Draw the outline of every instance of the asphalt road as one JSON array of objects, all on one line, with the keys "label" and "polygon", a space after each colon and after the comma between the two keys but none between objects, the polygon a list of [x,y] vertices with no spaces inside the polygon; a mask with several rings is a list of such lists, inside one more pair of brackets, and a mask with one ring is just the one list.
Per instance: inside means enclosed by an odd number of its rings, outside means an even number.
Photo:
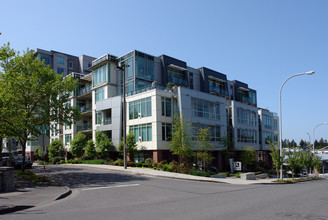
[{"label": "asphalt road", "polygon": [[[263,219],[272,219],[283,220],[287,219],[308,220],[319,220],[328,219],[328,211],[327,207],[328,197],[328,180],[323,180],[287,185],[235,185],[157,178],[148,177],[115,172],[99,169],[64,166],[47,166],[47,176],[65,183],[73,189],[73,194],[64,199],[41,206],[4,216],[5,220],[14,219],[92,219],[120,219],[124,220],[133,219],[153,220],[168,219],[220,219],[229,220],[248,219],[252,220]],[[42,173],[42,167],[34,167],[34,171]]]}]

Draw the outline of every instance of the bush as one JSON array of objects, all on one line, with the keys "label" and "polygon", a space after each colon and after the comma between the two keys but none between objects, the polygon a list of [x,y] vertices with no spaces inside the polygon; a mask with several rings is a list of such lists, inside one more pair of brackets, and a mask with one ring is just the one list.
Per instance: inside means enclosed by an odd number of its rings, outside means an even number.
[{"label": "bush", "polygon": [[152,158],[148,158],[145,160],[145,164],[147,164],[147,167],[152,167],[154,162]]},{"label": "bush", "polygon": [[205,171],[195,169],[191,169],[189,172],[190,176],[191,175],[199,176],[210,177],[210,173],[209,173]]},{"label": "bush", "polygon": [[53,157],[49,159],[49,164],[60,164],[62,160],[63,162],[64,160],[64,158],[62,157]]},{"label": "bush", "polygon": [[135,167],[136,166],[134,162],[130,161],[128,161],[127,164],[127,166],[131,167]]},{"label": "bush", "polygon": [[112,165],[119,166],[124,166],[124,160],[122,159],[118,159],[112,163]]}]

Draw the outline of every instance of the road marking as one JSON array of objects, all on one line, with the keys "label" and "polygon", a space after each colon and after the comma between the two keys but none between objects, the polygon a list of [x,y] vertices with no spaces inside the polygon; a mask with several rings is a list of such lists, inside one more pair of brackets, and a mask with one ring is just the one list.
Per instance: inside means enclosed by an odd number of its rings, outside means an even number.
[{"label": "road marking", "polygon": [[80,190],[85,191],[93,190],[104,189],[118,188],[129,187],[134,186],[138,186],[141,184],[131,184],[127,185],[118,185],[114,186],[102,187],[86,188]]}]

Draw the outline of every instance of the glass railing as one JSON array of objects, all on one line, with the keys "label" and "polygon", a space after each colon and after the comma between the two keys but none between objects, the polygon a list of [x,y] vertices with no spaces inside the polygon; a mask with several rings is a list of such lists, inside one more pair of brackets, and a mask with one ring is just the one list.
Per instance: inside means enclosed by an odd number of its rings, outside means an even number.
[{"label": "glass railing", "polygon": [[92,104],[86,104],[88,105],[80,106],[79,105],[79,109],[81,113],[87,112],[92,110]]},{"label": "glass railing", "polygon": [[92,124],[90,123],[86,123],[82,124],[78,124],[77,127],[77,132],[81,131],[92,130]]},{"label": "glass railing", "polygon": [[112,123],[112,122],[111,118],[104,118],[102,122],[103,125],[107,125]]},{"label": "glass railing", "polygon": [[76,90],[75,94],[77,95],[75,96],[78,96],[91,92],[91,86],[87,86]]}]

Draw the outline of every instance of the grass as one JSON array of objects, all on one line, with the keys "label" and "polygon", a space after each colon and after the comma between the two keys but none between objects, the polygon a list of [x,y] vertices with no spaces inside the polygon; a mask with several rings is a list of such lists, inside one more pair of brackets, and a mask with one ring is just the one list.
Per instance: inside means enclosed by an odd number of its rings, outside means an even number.
[{"label": "grass", "polygon": [[278,183],[290,184],[295,183],[301,182],[310,181],[321,179],[322,178],[316,177],[306,177],[308,178],[294,179],[278,180],[273,181],[273,182]]},{"label": "grass", "polygon": [[16,170],[15,173],[16,176],[26,180],[28,180],[34,183],[41,184],[49,183],[52,182],[48,179],[46,178],[44,181],[44,177],[39,176],[34,173],[30,171],[24,170],[26,171]]}]

